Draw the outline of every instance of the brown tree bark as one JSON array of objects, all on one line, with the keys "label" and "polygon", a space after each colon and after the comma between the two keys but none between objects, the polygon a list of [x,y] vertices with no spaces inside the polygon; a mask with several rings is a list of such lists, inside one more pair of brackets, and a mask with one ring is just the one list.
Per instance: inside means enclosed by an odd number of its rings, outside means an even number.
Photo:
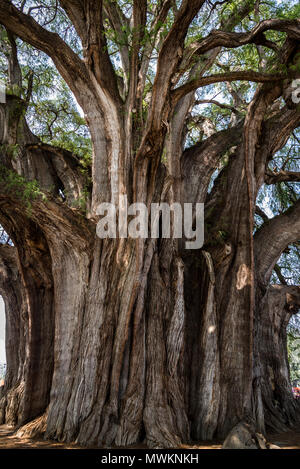
[{"label": "brown tree bark", "polygon": [[7,371],[5,379],[5,384],[0,390],[0,422],[15,425],[18,421],[18,414],[21,413],[23,384],[25,356],[26,328],[26,317],[27,313],[25,305],[24,297],[21,296],[23,292],[17,260],[16,249],[8,244],[1,247],[1,294],[5,303],[6,327],[6,349]]},{"label": "brown tree bark", "polygon": [[290,381],[289,367],[287,353],[287,326],[292,315],[298,313],[300,300],[300,288],[295,286],[288,286],[274,285],[269,287],[257,311],[255,333],[256,340],[254,377],[253,384],[256,402],[257,422],[261,431],[269,430],[279,432],[292,428],[299,423],[299,403],[293,397]]},{"label": "brown tree bark", "polygon": [[[53,336],[54,326],[53,303],[53,287],[51,277],[51,271],[47,270],[49,259],[45,242],[36,225],[30,224],[14,211],[13,223],[9,215],[2,217],[3,224],[7,226],[13,240],[20,247],[2,246],[2,261],[5,274],[2,289],[6,310],[7,329],[6,334],[7,374],[3,391],[2,408],[2,421],[12,425],[22,425],[44,412],[49,402],[49,396],[53,370]],[[14,223],[20,223],[21,229],[14,230]],[[26,237],[30,238],[30,243],[26,247]]]},{"label": "brown tree bark", "polygon": [[[140,51],[144,33],[135,27],[131,53],[125,43],[122,48],[122,63],[131,76],[120,85],[109,56],[103,26],[102,2],[60,2],[72,22],[83,45],[83,60],[57,35],[48,31],[7,1],[0,1],[0,20],[10,31],[49,55],[72,90],[85,113],[93,144],[92,187],[86,215],[71,205],[82,196],[85,184],[80,161],[70,153],[43,143],[31,133],[24,117],[26,103],[13,94],[1,108],[0,222],[13,240],[13,249],[15,264],[11,267],[7,262],[2,280],[8,319],[8,341],[17,340],[19,360],[8,352],[8,378],[1,399],[1,421],[21,425],[45,413],[46,437],[88,445],[128,445],[145,440],[150,447],[174,447],[193,439],[210,439],[217,435],[223,437],[240,421],[254,421],[258,428],[282,428],[296,422],[296,407],[289,392],[284,332],[292,306],[299,305],[297,287],[289,298],[291,287],[278,289],[268,286],[272,269],[286,245],[299,239],[298,204],[268,223],[253,237],[255,201],[260,185],[271,180],[265,166],[300,122],[300,115],[295,106],[283,106],[275,116],[267,115],[274,100],[280,99],[290,83],[290,77],[251,71],[205,76],[206,66],[190,70],[188,83],[176,87],[188,64],[199,54],[208,53],[207,62],[213,64],[220,46],[234,47],[255,42],[266,46],[270,44],[261,33],[271,28],[286,32],[288,38],[282,49],[283,60],[288,65],[295,52],[299,29],[297,21],[264,22],[248,34],[229,33],[235,23],[227,22],[223,32],[213,32],[191,51],[184,49],[187,30],[204,1],[183,1],[167,36],[160,45],[156,73],[147,118],[143,117],[143,98],[149,50]],[[149,206],[153,202],[206,202],[206,234],[204,248],[196,252],[185,250],[181,241],[166,239],[99,239],[96,235],[97,207],[100,202],[118,203],[119,195],[127,195],[129,202],[143,202]],[[246,79],[261,82],[247,110],[246,118],[239,118],[235,125],[210,137],[185,150],[185,123],[197,86],[235,79]],[[133,5],[133,25],[146,22],[146,2],[135,1]],[[25,199],[26,182],[35,179],[39,182],[40,196]],[[118,29],[125,20],[120,13],[108,4],[104,10]],[[229,159],[208,195],[209,183],[224,154]],[[155,20],[165,19],[172,2],[165,2]],[[20,80],[16,55],[12,64],[12,81]],[[18,158],[10,158],[8,148],[18,143]],[[21,386],[22,394],[14,405],[11,393]],[[266,239],[270,246],[269,254],[263,255]],[[12,173],[23,178],[10,182]],[[18,279],[10,293],[12,278]],[[248,10],[243,6],[241,14],[248,15]],[[60,190],[68,195],[61,201]],[[166,153],[168,164],[161,162]],[[276,400],[283,408],[278,412]]]}]

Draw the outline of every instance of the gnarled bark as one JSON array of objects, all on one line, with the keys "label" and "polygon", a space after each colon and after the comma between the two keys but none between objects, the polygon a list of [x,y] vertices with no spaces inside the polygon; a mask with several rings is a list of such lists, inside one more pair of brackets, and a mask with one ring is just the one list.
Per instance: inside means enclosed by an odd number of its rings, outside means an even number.
[{"label": "gnarled bark", "polygon": [[294,399],[291,388],[287,350],[287,326],[292,315],[298,312],[300,304],[300,288],[296,286],[289,286],[273,285],[268,288],[257,310],[255,321],[255,363],[253,384],[254,388],[254,396],[256,400],[257,424],[261,431],[270,430],[280,432],[299,424],[300,418],[300,411],[299,402]]},{"label": "gnarled bark", "polygon": [[[281,51],[283,61],[287,66],[295,54],[299,20],[262,22],[251,33],[230,33],[236,21],[227,20],[223,31],[212,32],[191,50],[185,47],[186,32],[203,4],[202,0],[182,1],[167,36],[158,41],[160,17],[165,19],[174,2],[163,2],[154,21],[157,25],[155,44],[158,51],[157,67],[150,100],[145,113],[144,93],[150,46],[143,48],[144,31],[137,26],[147,20],[147,2],[133,1],[132,44],[122,44],[122,60],[129,76],[118,78],[108,53],[103,18],[105,12],[117,30],[126,21],[114,6],[103,6],[101,2],[60,2],[82,41],[82,59],[57,35],[48,31],[9,2],[0,0],[0,22],[23,39],[49,55],[72,90],[85,113],[93,145],[92,188],[86,214],[73,206],[82,195],[86,181],[82,175],[80,161],[70,153],[43,143],[30,132],[25,120],[26,102],[13,94],[0,107],[1,166],[0,171],[0,221],[13,240],[17,267],[7,269],[2,281],[7,296],[8,341],[18,339],[19,362],[10,352],[7,384],[3,392],[2,409],[13,407],[12,418],[2,414],[2,418],[19,425],[38,418],[33,424],[45,428],[46,437],[88,445],[127,445],[145,440],[150,447],[173,447],[192,439],[210,439],[217,435],[224,437],[239,421],[252,420],[261,428],[293,424],[295,407],[287,391],[288,381],[284,331],[290,312],[287,290],[268,287],[271,270],[287,244],[296,240],[300,231],[297,220],[298,202],[287,212],[267,223],[253,236],[255,200],[260,186],[266,179],[268,162],[300,122],[298,109],[283,108],[278,126],[274,128],[274,117],[267,116],[273,102],[283,96],[293,76],[250,71],[204,76],[223,45],[236,46],[253,43],[278,48],[260,34],[271,28],[288,33],[288,38]],[[180,202],[206,202],[206,238],[204,248],[196,252],[183,250],[183,243],[170,239],[99,239],[96,235],[97,207],[100,202],[119,202],[119,195],[127,195],[129,202]],[[243,119],[241,111],[234,126],[211,136],[194,146],[184,150],[186,117],[194,101],[193,90],[206,84],[235,79],[261,81]],[[199,72],[197,64],[189,70],[189,80],[179,86],[191,57],[208,52],[207,62]],[[224,154],[229,158],[208,195],[208,185]],[[37,179],[40,193],[28,196],[26,182]],[[17,58],[14,53],[11,80],[20,83]],[[15,386],[21,391],[18,406],[9,393]],[[18,280],[10,297],[7,292],[13,274]],[[17,159],[11,158],[9,145],[18,145]],[[275,405],[279,395],[283,410],[278,413]],[[241,15],[246,16],[252,7],[243,5]],[[266,240],[271,245],[268,254],[263,256]],[[168,160],[166,165],[161,162],[166,151]],[[274,240],[275,227],[280,228],[278,237]],[[287,220],[289,234],[281,225]]]},{"label": "gnarled bark", "polygon": [[0,292],[4,300],[5,305],[6,325],[6,349],[7,371],[5,380],[5,384],[0,390],[0,422],[15,425],[18,421],[18,414],[22,406],[24,379],[25,354],[27,327],[27,309],[18,266],[16,248],[9,245],[2,245],[0,249],[1,275],[0,278]]},{"label": "gnarled bark", "polygon": [[10,233],[11,237],[18,248],[7,246],[1,247],[11,250],[13,254],[10,265],[6,263],[6,282],[12,282],[4,285],[3,292],[6,307],[7,329],[7,372],[8,376],[2,393],[8,397],[3,399],[2,421],[10,424],[21,425],[43,413],[48,404],[53,370],[54,313],[53,306],[53,286],[51,272],[51,263],[48,248],[45,239],[35,224],[28,221],[23,215],[15,210],[13,220],[10,213],[6,213],[6,207],[0,202],[3,224]]}]

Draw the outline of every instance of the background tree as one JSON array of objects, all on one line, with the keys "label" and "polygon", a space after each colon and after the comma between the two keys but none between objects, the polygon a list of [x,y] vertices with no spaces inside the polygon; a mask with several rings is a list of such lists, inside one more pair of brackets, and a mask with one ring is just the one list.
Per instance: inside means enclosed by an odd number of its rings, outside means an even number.
[{"label": "background tree", "polygon": [[[27,306],[24,376],[20,377],[26,391],[11,412],[19,426],[46,412],[46,437],[88,444],[125,445],[145,440],[149,446],[172,447],[190,439],[209,439],[216,435],[224,437],[238,421],[253,421],[258,429],[284,429],[298,422],[297,405],[291,394],[287,358],[286,327],[292,314],[298,313],[300,298],[298,280],[286,278],[297,262],[300,227],[298,152],[300,112],[292,98],[293,80],[299,76],[299,7],[296,3],[247,1],[210,2],[201,0],[163,1],[0,1],[1,49],[7,60],[1,64],[8,83],[6,104],[1,105],[0,221],[15,246],[22,295]],[[119,195],[127,195],[129,202],[205,203],[205,245],[201,251],[188,251],[180,240],[158,239],[102,239],[96,237],[97,207],[100,202],[119,203]],[[1,405],[3,422],[9,389],[5,388]],[[7,362],[13,377],[17,365]]]}]

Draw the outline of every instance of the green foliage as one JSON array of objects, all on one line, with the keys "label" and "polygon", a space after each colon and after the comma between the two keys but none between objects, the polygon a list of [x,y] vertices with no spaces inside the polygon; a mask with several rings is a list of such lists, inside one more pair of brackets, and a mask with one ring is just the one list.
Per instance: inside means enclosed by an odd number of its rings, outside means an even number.
[{"label": "green foliage", "polygon": [[16,160],[19,154],[19,145],[17,144],[6,144],[4,145],[0,145],[0,151],[4,151],[7,156],[13,160]]},{"label": "green foliage", "polygon": [[67,85],[53,68],[43,67],[38,75],[34,80],[33,93],[27,113],[27,117],[30,127],[34,133],[40,137],[42,141],[68,150],[79,156],[85,165],[90,165],[92,152],[90,136],[85,119],[81,116],[74,100]]},{"label": "green foliage", "polygon": [[[55,68],[51,60],[45,54],[17,39],[19,57],[23,81],[22,88],[12,87],[8,92],[26,99],[30,74],[33,73],[33,87],[26,116],[30,129],[45,142],[68,150],[79,156],[82,166],[82,171],[89,177],[92,160],[92,152],[90,135],[84,118],[70,90]],[[269,0],[265,2],[258,2],[254,0],[230,0],[225,2],[204,2],[200,14],[191,22],[185,43],[186,47],[208,36],[213,29],[218,29],[239,32],[248,32],[261,21],[272,18],[294,19],[300,17],[300,4],[295,0]],[[195,105],[191,111],[187,123],[186,145],[197,144],[207,137],[201,125],[205,119],[215,131],[224,130],[242,120],[258,85],[248,81],[230,83],[220,83],[200,88],[196,94],[197,100],[214,100],[230,106],[226,108],[210,103]],[[230,49],[222,48],[213,65],[206,69],[208,54],[194,58],[193,66],[197,63],[196,77],[204,68],[206,75],[223,73],[227,71],[248,70],[261,71],[269,73],[287,72],[287,67],[281,63],[277,52],[271,48],[250,44]],[[180,1],[174,1],[164,22],[158,22],[154,28],[153,23],[158,8],[163,3],[156,0],[148,0],[147,5],[147,21],[140,44],[140,58],[145,52],[149,53],[149,67],[143,92],[142,117],[138,112],[132,115],[132,122],[135,128],[146,120],[157,68],[157,62],[160,46],[171,29]],[[24,12],[34,5],[36,8],[30,13],[38,22],[49,30],[57,32],[81,58],[83,54],[81,42],[73,26],[65,13],[55,0],[27,0]],[[105,14],[104,34],[107,40],[107,49],[116,72],[121,81],[126,78],[123,73],[120,49],[127,46],[131,57],[133,38],[137,32],[130,21],[133,5],[133,0],[112,0],[120,10],[126,20],[118,33],[114,29]],[[281,183],[271,186],[263,186],[258,196],[257,204],[271,217],[282,212],[292,205],[299,197],[299,184]],[[298,170],[299,156],[299,133],[295,132],[281,151],[277,153],[268,166],[273,170]],[[299,246],[293,245],[280,257],[279,264],[291,283],[300,279],[299,264]],[[270,30],[263,34],[279,48],[286,39],[286,34],[278,31]],[[210,189],[216,177],[234,153],[232,148],[223,154],[219,165],[211,180]],[[0,79],[7,81],[7,61],[5,55],[0,50]],[[87,185],[86,192],[75,204],[77,208],[84,210],[91,185]],[[18,147],[11,146],[6,149],[12,159],[18,158]],[[290,71],[299,71],[299,57],[296,56],[293,63],[288,67]],[[7,38],[4,30],[0,28],[0,41],[7,44]],[[178,85],[190,78],[187,71]],[[23,4],[22,0],[14,0],[14,4],[19,7]],[[163,162],[167,164],[167,156],[165,150],[162,155]],[[38,193],[37,188],[30,188],[29,193]],[[262,220],[257,218],[257,227],[262,224]],[[249,11],[244,15],[243,11],[250,5]],[[230,107],[237,109],[238,113],[234,114]],[[275,274],[272,281],[279,282]]]},{"label": "green foliage", "polygon": [[10,85],[12,84],[8,84],[6,87],[6,94],[9,95],[17,96],[21,97],[23,93],[23,89],[16,84]]},{"label": "green foliage", "polygon": [[0,165],[0,183],[5,189],[8,193],[12,193],[15,197],[19,198],[21,202],[23,202],[28,210],[30,210],[33,200],[39,199],[46,200],[46,195],[40,190],[39,184],[36,180],[28,181],[24,178],[13,171],[8,169],[2,165]]},{"label": "green foliage", "polygon": [[86,185],[82,192],[80,197],[72,203],[72,207],[77,209],[81,211],[84,215],[86,213],[88,200],[89,200],[90,190],[88,185]]},{"label": "green foliage", "polygon": [[[277,17],[283,19],[298,19],[300,16],[300,3],[296,1],[284,0],[277,4],[276,13]],[[272,2],[275,3],[277,2]]]}]

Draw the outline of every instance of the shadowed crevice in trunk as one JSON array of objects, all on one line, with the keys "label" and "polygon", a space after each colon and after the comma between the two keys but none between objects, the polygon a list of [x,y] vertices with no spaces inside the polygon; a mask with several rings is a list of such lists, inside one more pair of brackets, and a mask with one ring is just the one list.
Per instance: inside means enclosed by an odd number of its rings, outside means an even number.
[{"label": "shadowed crevice in trunk", "polygon": [[7,378],[2,392],[1,407],[1,422],[19,426],[44,413],[49,403],[54,361],[54,339],[55,317],[53,299],[53,287],[50,256],[48,246],[42,233],[37,226],[15,210],[12,220],[8,207],[1,207],[1,221],[6,228],[14,242],[14,246],[4,245],[0,246],[1,268],[1,292],[5,302],[6,321]]}]

